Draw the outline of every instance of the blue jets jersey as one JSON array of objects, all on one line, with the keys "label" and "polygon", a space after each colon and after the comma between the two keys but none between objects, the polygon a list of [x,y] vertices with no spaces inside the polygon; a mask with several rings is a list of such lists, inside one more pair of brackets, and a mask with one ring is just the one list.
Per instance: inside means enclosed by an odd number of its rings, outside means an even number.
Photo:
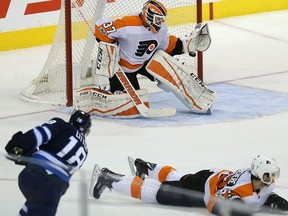
[{"label": "blue jets jersey", "polygon": [[46,161],[45,163],[39,163],[38,165],[51,172],[57,175],[65,181],[68,182],[73,173],[81,167],[87,157],[88,151],[85,139],[85,135],[81,132],[76,129],[73,125],[59,118],[54,118],[40,126],[35,127],[24,134],[23,135],[22,144],[25,149],[30,150],[36,150],[32,155],[32,157]]}]

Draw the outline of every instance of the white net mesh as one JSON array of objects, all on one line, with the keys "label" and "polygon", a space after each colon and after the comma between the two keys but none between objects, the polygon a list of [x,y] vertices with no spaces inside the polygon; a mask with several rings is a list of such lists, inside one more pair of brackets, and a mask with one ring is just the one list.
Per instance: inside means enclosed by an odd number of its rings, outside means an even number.
[{"label": "white net mesh", "polygon": [[[76,89],[80,87],[89,86],[93,84],[93,78],[91,74],[91,60],[96,59],[97,49],[97,44],[85,20],[92,26],[96,21],[102,17],[118,17],[130,14],[134,14],[140,12],[146,0],[117,0],[111,3],[106,3],[105,0],[77,0],[78,7],[71,7],[72,43],[72,54],[73,76],[73,88]],[[65,17],[64,0],[62,0],[62,7],[56,32],[50,52],[46,62],[42,70],[36,78],[24,89],[20,93],[21,98],[28,101],[58,105],[65,105],[67,101],[66,92],[66,68],[65,35]],[[162,0],[161,2],[168,8],[168,15],[166,21],[169,28],[169,33],[177,36],[186,35],[190,33],[196,21],[196,0]],[[197,58],[192,58],[187,55],[183,55],[178,58],[192,69],[195,74],[197,74]]]}]

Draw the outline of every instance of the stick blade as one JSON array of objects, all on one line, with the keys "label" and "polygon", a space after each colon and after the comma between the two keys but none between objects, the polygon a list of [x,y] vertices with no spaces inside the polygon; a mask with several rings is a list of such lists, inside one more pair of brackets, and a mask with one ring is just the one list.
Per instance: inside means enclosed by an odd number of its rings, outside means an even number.
[{"label": "stick blade", "polygon": [[147,115],[150,117],[166,117],[175,116],[176,112],[176,109],[174,108],[160,108],[158,109],[148,109]]},{"label": "stick blade", "polygon": [[[176,108],[149,108],[147,107],[143,104],[142,104],[139,106],[138,104],[137,108],[141,115],[145,117],[151,118],[152,117],[166,117],[175,116],[176,112]],[[142,105],[144,106],[141,106]]]}]

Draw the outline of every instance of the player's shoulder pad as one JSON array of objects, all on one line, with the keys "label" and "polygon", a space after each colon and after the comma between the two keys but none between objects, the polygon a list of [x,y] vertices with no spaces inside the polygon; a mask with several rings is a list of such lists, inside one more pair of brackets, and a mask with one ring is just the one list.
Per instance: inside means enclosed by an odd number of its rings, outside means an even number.
[{"label": "player's shoulder pad", "polygon": [[59,125],[59,124],[63,125],[61,124],[68,124],[68,122],[67,122],[61,118],[57,117],[55,117],[51,119],[45,123],[43,124],[50,124],[48,125],[54,124],[55,124],[55,123]]},{"label": "player's shoulder pad", "polygon": [[118,29],[125,27],[134,26],[142,26],[142,22],[141,18],[137,15],[128,15],[130,16],[125,16],[121,18],[116,20],[113,22],[115,27]]}]

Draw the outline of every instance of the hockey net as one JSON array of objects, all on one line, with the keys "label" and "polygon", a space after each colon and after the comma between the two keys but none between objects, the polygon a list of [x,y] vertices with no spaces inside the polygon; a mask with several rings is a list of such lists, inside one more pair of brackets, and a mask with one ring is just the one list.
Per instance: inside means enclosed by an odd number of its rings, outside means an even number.
[{"label": "hockey net", "polygon": [[[108,80],[94,74],[93,64],[95,68],[95,63],[97,55],[97,43],[93,35],[89,26],[93,27],[96,21],[102,17],[112,17],[117,18],[125,15],[139,13],[147,0],[79,0],[70,2],[70,0],[62,0],[62,8],[60,12],[57,29],[51,49],[46,62],[42,70],[34,80],[25,88],[20,93],[20,98],[27,101],[41,103],[56,105],[69,106],[73,105],[73,95],[72,97],[72,103],[67,95],[72,94],[80,88],[90,86],[99,86],[103,85],[106,88]],[[162,0],[161,2],[168,8],[168,15],[166,20],[169,29],[169,33],[178,36],[183,36],[190,33],[197,20],[197,4],[199,8],[199,0]],[[199,64],[197,58],[192,58],[187,54],[176,57],[191,69],[194,74],[198,74],[198,70]],[[69,4],[71,12],[71,38],[67,37],[67,20],[67,4]],[[72,46],[72,59],[67,56],[67,45]],[[67,74],[73,79],[67,80]],[[69,89],[68,86],[74,86]]]}]

